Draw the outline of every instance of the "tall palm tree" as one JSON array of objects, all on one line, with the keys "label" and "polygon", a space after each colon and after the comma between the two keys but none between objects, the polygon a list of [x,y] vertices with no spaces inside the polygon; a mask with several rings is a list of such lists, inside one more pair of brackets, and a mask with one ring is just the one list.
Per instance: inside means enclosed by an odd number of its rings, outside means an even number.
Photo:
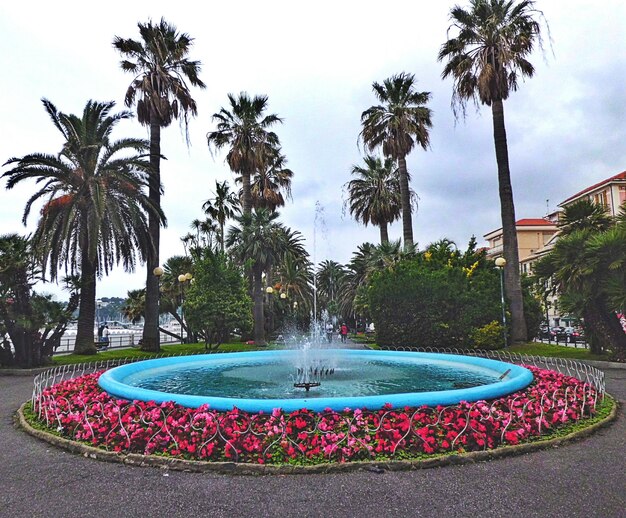
[{"label": "tall palm tree", "polygon": [[[400,218],[402,203],[398,168],[394,164],[394,160],[388,156],[384,161],[377,157],[368,155],[364,158],[365,166],[354,165],[350,173],[356,177],[347,183],[350,214],[366,226],[370,223],[379,227],[380,231],[381,243],[389,242],[387,225]],[[415,194],[411,189],[411,197],[416,198]]]},{"label": "tall palm tree", "polygon": [[4,173],[8,190],[24,180],[33,179],[43,185],[27,202],[23,217],[25,224],[33,204],[41,198],[45,201],[33,240],[43,259],[44,269],[48,266],[51,279],[56,279],[61,266],[72,273],[81,272],[81,291],[75,352],[80,353],[95,353],[93,330],[96,304],[96,278],[108,273],[114,265],[121,262],[127,271],[134,270],[137,258],[142,262],[155,250],[148,227],[148,217],[154,217],[159,224],[165,223],[165,217],[156,203],[143,193],[149,182],[150,164],[143,157],[148,146],[145,140],[127,138],[116,141],[110,141],[111,133],[118,121],[131,117],[130,112],[124,111],[114,115],[109,114],[115,103],[88,102],[81,117],[62,113],[50,102],[44,99],[43,103],[53,123],[62,134],[65,141],[60,154],[54,155],[37,153],[11,159],[5,164],[15,164],[14,168]]},{"label": "tall palm tree", "polygon": [[242,264],[247,262],[251,263],[254,309],[254,342],[261,345],[265,344],[265,318],[263,300],[264,295],[263,282],[263,274],[278,265],[288,257],[298,260],[302,260],[307,256],[302,243],[302,235],[297,231],[293,231],[277,221],[279,214],[265,209],[259,209],[249,214],[243,214],[236,218],[240,226],[230,228],[227,239],[227,246],[235,258]]},{"label": "tall palm tree", "polygon": [[426,105],[431,96],[430,92],[416,92],[414,74],[401,73],[384,80],[382,85],[374,81],[372,86],[377,99],[381,104],[371,107],[362,113],[361,118],[362,130],[359,137],[370,152],[381,146],[384,155],[396,161],[399,169],[404,245],[410,249],[413,245],[412,212],[411,196],[409,186],[409,176],[406,163],[406,156],[412,151],[416,144],[427,150],[430,141],[429,130],[432,126],[431,111]]},{"label": "tall palm tree", "polygon": [[[150,128],[150,161],[152,172],[152,180],[149,187],[149,195],[152,202],[159,208],[161,193],[160,166],[161,153],[160,138],[161,128],[169,126],[174,119],[181,119],[186,129],[189,115],[195,116],[197,112],[196,101],[192,98],[188,83],[199,88],[205,88],[205,84],[199,79],[200,63],[187,58],[193,40],[188,34],[178,32],[175,26],[162,19],[158,24],[148,23],[138,23],[141,40],[126,39],[118,37],[114,37],[113,46],[127,59],[121,60],[121,69],[136,76],[126,91],[125,102],[128,107],[135,105],[139,122]],[[160,229],[161,220],[155,217],[151,217],[149,222],[151,239],[154,244],[154,253],[149,256],[147,264],[146,291],[146,308],[142,347],[145,351],[159,351],[158,314],[159,287],[158,278],[152,273],[159,264]]]},{"label": "tall palm tree", "polygon": [[534,7],[533,0],[470,0],[468,10],[456,5],[450,12],[451,28],[457,35],[448,39],[441,47],[438,57],[439,62],[446,60],[442,78],[452,77],[454,81],[452,102],[455,115],[459,107],[464,115],[467,101],[472,100],[491,107],[497,166],[503,237],[503,252],[506,263],[504,271],[505,290],[508,298],[512,316],[511,333],[514,342],[524,342],[527,337],[521,286],[513,194],[511,184],[503,103],[518,86],[518,78],[533,77],[534,67],[527,59],[538,42],[541,46],[541,25],[533,17],[544,15]]},{"label": "tall palm tree", "polygon": [[208,199],[202,206],[202,208],[208,216],[217,222],[219,226],[219,241],[221,251],[224,252],[224,229],[226,221],[233,218],[241,213],[241,208],[240,203],[234,192],[230,191],[230,187],[227,181],[220,182],[215,181],[215,191],[213,199]]},{"label": "tall palm tree", "polygon": [[341,291],[345,276],[345,268],[339,263],[332,260],[326,260],[319,263],[316,273],[316,285],[319,295],[321,295],[329,302],[335,302]]},{"label": "tall palm tree", "polygon": [[238,97],[228,93],[230,108],[223,108],[211,118],[217,122],[217,130],[207,133],[207,141],[210,148],[218,150],[228,148],[226,160],[231,170],[241,176],[242,190],[242,206],[244,215],[250,215],[252,207],[251,177],[263,167],[267,157],[280,147],[278,136],[268,128],[283,121],[275,114],[264,115],[268,101],[268,97],[263,95],[251,98],[246,92],[241,92]]},{"label": "tall palm tree", "polygon": [[273,212],[285,205],[285,197],[291,199],[291,182],[294,174],[292,170],[286,167],[287,160],[285,156],[280,153],[280,149],[270,150],[270,156],[266,158],[261,167],[251,179],[251,188],[252,204],[254,208],[266,208]]}]

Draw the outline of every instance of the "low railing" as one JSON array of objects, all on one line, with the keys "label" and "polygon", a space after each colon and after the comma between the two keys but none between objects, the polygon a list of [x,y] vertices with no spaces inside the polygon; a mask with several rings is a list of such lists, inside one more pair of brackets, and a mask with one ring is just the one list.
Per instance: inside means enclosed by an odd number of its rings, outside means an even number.
[{"label": "low railing", "polygon": [[603,396],[605,392],[605,375],[603,371],[589,364],[576,360],[563,358],[529,355],[502,350],[491,351],[466,349],[446,348],[399,346],[383,348],[387,350],[429,352],[484,357],[517,364],[531,365],[556,371],[576,378],[592,385]]},{"label": "low railing", "polygon": [[[143,334],[139,329],[136,333],[110,334],[108,343],[101,339],[96,339],[95,343],[98,348],[106,347],[109,349],[120,349],[138,346]],[[75,344],[75,336],[61,338],[60,344],[54,351],[54,355],[63,354],[68,354],[73,352]],[[159,333],[160,345],[180,343],[180,341],[169,335],[164,333]]]}]

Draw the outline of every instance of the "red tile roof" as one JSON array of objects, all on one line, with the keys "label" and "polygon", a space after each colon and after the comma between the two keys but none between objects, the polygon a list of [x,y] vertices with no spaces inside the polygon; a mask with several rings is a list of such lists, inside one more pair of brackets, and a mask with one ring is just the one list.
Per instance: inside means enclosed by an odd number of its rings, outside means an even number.
[{"label": "red tile roof", "polygon": [[542,225],[552,226],[556,225],[552,222],[542,218],[528,218],[524,219],[516,220],[516,226],[533,226]]},{"label": "red tile roof", "polygon": [[589,187],[583,190],[568,198],[559,204],[559,206],[562,206],[568,202],[577,198],[602,186],[616,180],[626,180],[626,171],[617,174],[611,177]]}]

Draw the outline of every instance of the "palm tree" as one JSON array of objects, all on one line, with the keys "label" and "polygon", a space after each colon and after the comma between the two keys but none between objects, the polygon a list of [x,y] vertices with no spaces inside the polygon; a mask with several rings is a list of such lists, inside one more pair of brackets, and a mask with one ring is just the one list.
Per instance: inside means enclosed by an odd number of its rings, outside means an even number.
[{"label": "palm tree", "polygon": [[578,230],[585,230],[604,231],[611,227],[613,223],[611,218],[607,213],[604,207],[587,199],[583,199],[565,207],[559,218],[558,224],[560,235],[568,235]]},{"label": "palm tree", "polygon": [[626,219],[623,212],[616,218],[609,217],[602,207],[587,200],[581,200],[566,207],[560,222],[560,235],[552,251],[534,265],[533,270],[539,284],[550,288],[550,292],[559,293],[559,306],[564,310],[583,317],[587,335],[590,339],[591,350],[598,353],[607,348],[626,356],[626,337],[616,316],[626,308]]},{"label": "palm tree", "polygon": [[332,260],[326,260],[319,263],[316,274],[316,285],[319,295],[321,295],[329,302],[335,302],[342,289],[343,281],[344,283],[345,271],[343,265]]},{"label": "palm tree", "polygon": [[263,274],[278,266],[288,257],[294,260],[303,260],[307,255],[302,243],[302,235],[297,231],[293,231],[277,221],[279,214],[265,209],[259,209],[249,214],[243,214],[236,218],[240,226],[230,228],[227,239],[227,245],[234,257],[242,264],[251,263],[254,309],[254,342],[260,345],[265,344],[265,318],[263,300],[264,295],[263,282]]},{"label": "palm tree", "polygon": [[450,29],[456,29],[457,36],[449,38],[441,47],[438,57],[439,61],[447,60],[442,74],[443,78],[452,77],[454,81],[452,102],[455,115],[459,107],[464,115],[467,100],[491,106],[497,166],[503,237],[503,252],[506,263],[504,274],[505,288],[512,316],[511,329],[513,342],[524,342],[527,336],[520,277],[514,203],[510,175],[503,103],[512,91],[518,90],[518,78],[533,77],[534,67],[527,59],[537,42],[541,45],[541,26],[533,17],[542,13],[535,9],[533,0],[470,0],[469,10],[458,6],[453,7],[450,13],[452,23]]},{"label": "palm tree", "polygon": [[279,264],[277,270],[277,276],[282,288],[291,301],[298,303],[298,307],[304,310],[308,310],[312,308],[312,290],[313,276],[312,265],[308,258],[303,256],[299,257],[288,253]]},{"label": "palm tree", "polygon": [[32,244],[29,238],[14,233],[0,236],[0,324],[3,328],[2,335],[7,332],[11,339],[15,353],[15,362],[21,367],[31,367],[33,363],[33,340],[31,294],[32,287],[41,272],[38,272]]},{"label": "palm tree", "polygon": [[[272,150],[270,156],[266,158],[265,162],[253,177],[251,181],[251,188],[252,204],[254,208],[266,208],[273,212],[285,205],[285,197],[291,199],[291,182],[294,174],[292,170],[286,167],[287,158],[280,153],[280,149]],[[243,192],[239,194],[242,196]]]},{"label": "palm tree", "polygon": [[230,109],[223,108],[213,115],[213,120],[217,122],[217,130],[207,133],[207,140],[209,147],[219,150],[225,147],[229,148],[226,159],[230,169],[241,177],[242,189],[242,202],[243,214],[250,215],[252,207],[251,178],[254,174],[261,170],[268,156],[275,152],[280,146],[278,136],[269,130],[272,125],[283,122],[276,114],[264,115],[268,100],[268,96],[256,96],[252,98],[246,93],[242,91],[237,98],[232,94],[228,94]]},{"label": "palm tree", "polygon": [[[380,228],[381,243],[389,242],[387,225],[400,218],[402,204],[398,169],[394,165],[394,160],[388,156],[383,162],[380,158],[369,155],[364,158],[365,166],[353,165],[351,173],[355,178],[347,183],[350,214],[366,226],[370,223]],[[415,194],[411,189],[411,197],[416,198]]]},{"label": "palm tree", "polygon": [[230,191],[230,187],[227,181],[220,182],[215,181],[215,197],[206,201],[202,206],[202,208],[208,216],[217,222],[219,226],[219,240],[221,251],[224,252],[224,229],[226,221],[233,218],[241,213],[240,203],[235,193]]},{"label": "palm tree", "polygon": [[[202,88],[206,86],[199,78],[200,62],[189,60],[188,55],[193,39],[188,35],[178,33],[176,27],[161,19],[160,23],[154,25],[150,20],[147,24],[138,23],[141,41],[114,37],[113,46],[126,58],[121,63],[122,70],[136,75],[126,92],[125,101],[127,107],[136,106],[139,123],[150,127],[150,161],[152,172],[152,180],[149,187],[149,195],[153,204],[159,207],[161,194],[160,163],[161,156],[160,141],[161,128],[169,126],[173,119],[181,119],[186,129],[189,115],[195,116],[197,112],[196,102],[191,96],[188,84]],[[149,256],[147,263],[145,324],[144,326],[142,348],[149,351],[159,351],[158,314],[159,285],[157,277],[152,273],[159,264],[160,229],[161,221],[156,216],[149,219],[150,233],[154,247],[154,253]]]},{"label": "palm tree", "polygon": [[15,164],[14,168],[4,173],[8,190],[24,180],[34,179],[43,186],[27,202],[23,217],[25,224],[33,204],[41,198],[46,199],[33,238],[34,244],[42,257],[44,268],[48,267],[51,279],[56,279],[61,266],[72,273],[81,272],[81,290],[75,353],[95,353],[93,330],[96,304],[96,278],[108,273],[114,265],[121,262],[127,271],[133,271],[138,257],[142,263],[155,250],[148,227],[148,217],[153,217],[161,224],[166,220],[157,204],[143,193],[149,182],[150,164],[144,159],[147,141],[129,138],[110,142],[111,132],[118,122],[131,116],[130,112],[124,111],[114,115],[109,114],[115,103],[88,102],[81,117],[61,113],[50,101],[42,100],[51,120],[66,140],[59,155],[37,153],[11,159],[5,164]]},{"label": "palm tree", "polygon": [[392,158],[399,167],[404,246],[411,249],[413,243],[412,214],[411,196],[409,188],[409,176],[406,163],[406,156],[412,151],[416,144],[420,145],[423,149],[427,149],[430,141],[429,130],[432,126],[430,109],[425,106],[432,95],[428,92],[418,92],[414,91],[415,79],[412,74],[401,73],[384,80],[382,85],[374,81],[372,86],[380,105],[371,107],[362,113],[361,118],[362,129],[360,137],[369,152],[381,146],[384,156]]}]

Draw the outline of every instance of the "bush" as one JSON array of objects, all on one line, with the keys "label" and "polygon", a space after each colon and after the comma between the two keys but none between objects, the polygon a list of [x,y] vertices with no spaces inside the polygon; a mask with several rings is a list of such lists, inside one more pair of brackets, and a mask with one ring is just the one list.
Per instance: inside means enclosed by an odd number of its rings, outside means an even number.
[{"label": "bush", "polygon": [[471,334],[471,340],[473,348],[484,350],[494,350],[502,348],[504,345],[504,338],[503,336],[504,328],[502,324],[495,320],[481,327],[474,329]]}]

